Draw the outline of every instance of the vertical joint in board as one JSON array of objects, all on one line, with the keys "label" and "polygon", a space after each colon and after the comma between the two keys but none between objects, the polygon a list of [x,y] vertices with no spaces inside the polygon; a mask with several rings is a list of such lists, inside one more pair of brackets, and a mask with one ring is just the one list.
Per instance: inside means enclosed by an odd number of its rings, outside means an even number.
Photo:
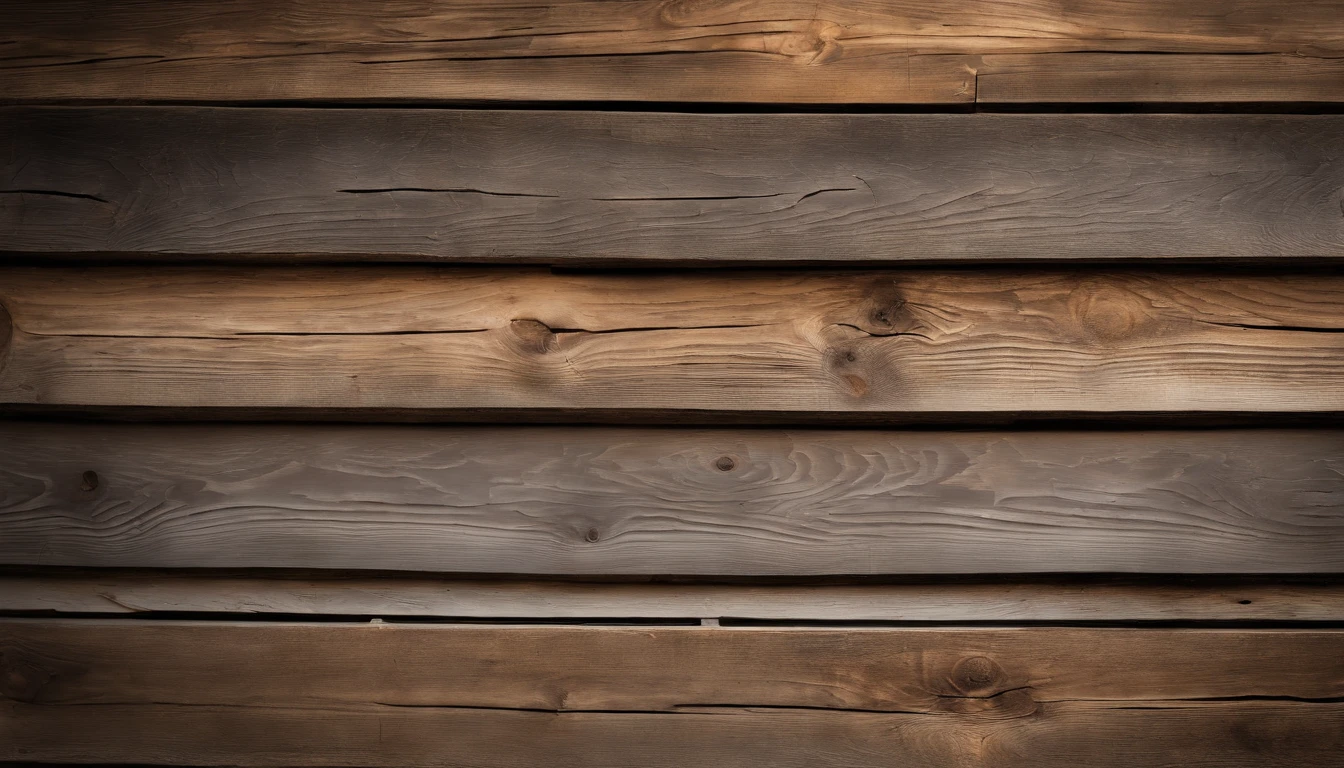
[{"label": "vertical joint in board", "polygon": [[13,333],[13,325],[11,317],[5,306],[0,302],[0,369],[3,369],[11,344]]}]

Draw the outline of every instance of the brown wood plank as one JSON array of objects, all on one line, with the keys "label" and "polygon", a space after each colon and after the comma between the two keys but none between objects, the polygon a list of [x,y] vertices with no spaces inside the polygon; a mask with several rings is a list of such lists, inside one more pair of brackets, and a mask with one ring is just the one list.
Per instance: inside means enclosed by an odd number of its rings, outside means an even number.
[{"label": "brown wood plank", "polygon": [[391,768],[532,768],[557,764],[557,756],[578,755],[584,768],[750,768],[764,764],[786,768],[865,768],[869,766],[951,768],[988,764],[1005,768],[1165,768],[1174,764],[1227,768],[1335,768],[1344,764],[1344,745],[1339,736],[1344,704],[1244,701],[1175,704],[1139,702],[1060,702],[1039,707],[1039,715],[965,729],[928,715],[847,713],[771,708],[688,710],[675,714],[495,711],[478,709],[358,707],[339,709],[276,709],[104,704],[93,715],[78,708],[39,708],[0,704],[0,729],[7,718],[16,734],[11,751],[39,755],[48,762],[106,763],[115,760],[164,765],[384,767]]},{"label": "brown wood plank", "polygon": [[1344,572],[1344,441],[1337,430],[1260,430],[980,433],[465,427],[115,425],[12,423],[0,430],[0,563],[67,566],[336,568],[489,573],[759,575],[1042,572],[1299,573]]},{"label": "brown wood plank", "polygon": [[1056,53],[1052,54],[1008,54],[984,56],[976,66],[977,102],[988,104],[1161,102],[1165,103],[1219,102],[1227,104],[1266,102],[1297,103],[1344,101],[1344,58],[1315,58],[1284,54],[1237,56],[1197,54],[1181,55],[1129,53]]},{"label": "brown wood plank", "polygon": [[1316,273],[1242,275],[1083,270],[554,274],[541,270],[415,267],[281,268],[9,268],[0,273],[0,302],[12,317],[12,341],[0,367],[0,404],[30,410],[159,408],[169,415],[248,409],[315,417],[366,410],[424,419],[480,417],[675,419],[918,421],[939,418],[1208,413],[1334,413],[1344,410],[1343,277]]},{"label": "brown wood plank", "polygon": [[514,766],[546,764],[557,755],[581,755],[585,765],[709,766],[740,765],[828,766],[977,765],[1015,766],[1344,765],[1344,634],[1336,630],[1128,630],[1124,629],[846,630],[211,624],[7,621],[0,625],[5,700],[0,703],[0,760],[271,766]]},{"label": "brown wood plank", "polygon": [[430,576],[337,574],[286,576],[239,573],[114,570],[80,574],[0,574],[0,611],[68,614],[223,613],[496,619],[664,619],[810,621],[844,622],[869,621],[973,622],[994,621],[1344,621],[1344,585],[1334,580],[1226,579],[1055,578],[1035,580],[936,579],[890,583],[804,584],[631,583],[457,579]]},{"label": "brown wood plank", "polygon": [[1234,259],[1344,257],[1343,165],[1335,161],[1344,133],[1341,115],[732,115],[514,111],[159,108],[0,108],[0,251],[31,256],[132,254],[136,256],[428,260],[586,264],[816,263],[987,260]]},{"label": "brown wood plank", "polygon": [[[227,101],[316,100],[612,100],[696,102],[877,103],[970,103],[977,98],[979,57],[1006,54],[1040,55],[1046,81],[1069,71],[1079,56],[1133,64],[1126,93],[1135,100],[1154,101],[1168,95],[1159,81],[1172,76],[1195,83],[1208,101],[1230,101],[1246,96],[1245,86],[1219,74],[1220,62],[1251,54],[1293,56],[1305,78],[1324,82],[1344,51],[1344,6],[1337,0],[1196,0],[1180,3],[1085,0],[1080,2],[967,0],[953,5],[922,0],[875,3],[858,0],[738,0],[730,2],[556,0],[543,4],[449,0],[428,5],[407,0],[373,3],[290,0],[222,4],[199,0],[172,3],[6,0],[0,7],[7,24],[0,98],[12,101],[108,99]],[[1344,99],[1344,86],[1327,84],[1313,95],[1325,102]],[[1173,54],[1194,54],[1214,63],[1206,66]],[[1093,100],[1084,89],[1068,91],[1077,100]],[[1282,101],[1273,91],[1260,91],[1256,98]],[[1145,89],[1156,68],[1158,83]]]}]

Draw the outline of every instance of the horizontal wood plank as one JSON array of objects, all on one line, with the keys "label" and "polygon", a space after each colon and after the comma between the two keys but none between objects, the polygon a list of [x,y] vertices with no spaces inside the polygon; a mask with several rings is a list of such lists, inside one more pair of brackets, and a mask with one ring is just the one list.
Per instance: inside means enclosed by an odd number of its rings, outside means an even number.
[{"label": "horizontal wood plank", "polygon": [[1339,206],[1344,170],[1336,155],[1344,135],[1344,115],[729,115],[515,111],[149,108],[0,108],[0,252],[36,257],[111,255],[182,257],[371,259],[584,264],[814,263],[991,260],[1330,258],[1344,256],[1344,217]]},{"label": "horizontal wood plank", "polygon": [[0,427],[0,563],[61,566],[335,568],[488,573],[758,575],[1040,572],[1299,573],[1344,572],[1344,439],[1339,431],[1261,430],[979,433],[460,427],[116,425],[13,423]]},{"label": "horizontal wood plank", "polygon": [[[976,66],[977,102],[985,104],[1056,104],[1144,102],[1170,104],[1218,103],[1227,105],[1270,102],[1295,104],[1344,101],[1344,58],[1313,58],[1289,54],[1239,55],[1112,53],[1005,54],[984,56]],[[1339,8],[1344,19],[1344,3]]]},{"label": "horizontal wood plank", "polygon": [[584,768],[750,768],[764,764],[782,768],[961,767],[983,764],[1013,768],[1165,768],[1173,764],[1228,768],[1339,768],[1344,747],[1339,736],[1344,704],[1249,700],[1202,703],[1083,702],[1042,705],[1034,722],[1022,718],[968,729],[922,714],[839,713],[801,709],[716,707],[711,711],[685,709],[674,715],[633,712],[539,712],[460,708],[393,708],[376,706],[325,709],[103,704],[93,714],[78,707],[23,707],[0,702],[0,731],[17,733],[5,753],[39,756],[46,762],[107,764],[113,761],[168,765],[343,768],[532,768],[556,764],[558,755],[580,755]]},{"label": "horizontal wood plank", "polygon": [[0,625],[4,698],[0,702],[0,760],[268,766],[516,766],[545,764],[558,754],[582,755],[585,766],[708,766],[741,765],[824,766],[1157,766],[1344,765],[1344,634],[1336,630],[1126,630],[1122,629],[842,630],[207,624],[7,621]]},{"label": "horizontal wood plank", "polygon": [[366,410],[417,419],[500,418],[664,420],[868,420],[887,423],[945,418],[1204,413],[1338,413],[1344,408],[1344,276],[1324,274],[1235,275],[1083,270],[559,274],[533,269],[407,267],[324,268],[11,268],[0,271],[0,302],[9,314],[12,338],[0,366],[0,406],[30,410],[159,408],[171,415],[250,409],[313,417]]},{"label": "horizontal wood plank", "polygon": [[[457,0],[429,4],[400,0],[372,4],[315,0],[221,3],[187,0],[172,3],[8,0],[0,5],[7,26],[0,99],[15,101],[91,99],[199,101],[345,100],[354,101],[479,100],[845,103],[970,103],[983,100],[979,82],[996,55],[1034,55],[1045,82],[1092,69],[1090,60],[1109,61],[1107,82],[1124,79],[1127,99],[1157,102],[1170,96],[1162,81],[1170,76],[1192,83],[1207,101],[1284,100],[1270,90],[1252,91],[1219,72],[1249,54],[1296,59],[1293,67],[1324,87],[1312,95],[1323,102],[1344,100],[1344,83],[1327,81],[1344,51],[1344,7],[1336,0],[1194,0],[1178,4],[1105,0],[1075,2],[966,0],[953,6],[928,0],[877,3],[856,1],[738,0],[705,3],[682,0],[552,0],[546,4]],[[1067,90],[1070,100],[1094,101],[1085,88]]]},{"label": "horizontal wood plank", "polygon": [[1302,621],[1344,622],[1344,585],[1335,580],[1235,579],[1153,578],[935,579],[889,583],[810,584],[636,583],[456,579],[430,576],[335,574],[289,576],[168,570],[102,571],[86,573],[37,573],[0,575],[0,612],[79,614],[218,613],[488,619],[649,620],[875,622],[933,622]]}]

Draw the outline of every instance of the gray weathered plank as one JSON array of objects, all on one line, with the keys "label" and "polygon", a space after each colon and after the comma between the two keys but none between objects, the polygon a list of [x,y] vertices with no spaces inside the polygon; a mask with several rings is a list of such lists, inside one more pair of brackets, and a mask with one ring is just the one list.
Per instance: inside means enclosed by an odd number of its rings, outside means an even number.
[{"label": "gray weathered plank", "polygon": [[980,259],[1237,259],[1344,256],[1343,165],[1335,160],[1344,135],[1344,115],[719,115],[575,112],[153,108],[9,108],[0,113],[0,251],[33,255],[92,254],[413,259],[551,263],[874,262]]},{"label": "gray weathered plank", "polygon": [[68,566],[336,568],[543,574],[673,574],[704,575],[1073,572],[1303,573],[1344,571],[1344,440],[1337,430],[1266,430],[974,433],[506,427],[234,426],[9,423],[0,434],[0,563]]},{"label": "gray weathered plank", "polygon": [[[23,101],[90,99],[201,101],[610,100],[692,102],[903,103],[969,104],[996,100],[983,84],[1001,56],[1033,57],[1048,96],[1051,81],[1096,70],[1089,61],[1104,60],[1111,71],[1097,80],[1102,90],[1123,78],[1125,99],[1160,102],[1171,95],[1164,85],[1173,77],[1193,85],[1198,98],[1209,101],[1285,101],[1292,97],[1266,88],[1252,91],[1224,74],[1227,67],[1253,73],[1286,62],[1303,77],[1322,86],[1312,97],[1324,101],[1344,100],[1344,81],[1329,81],[1344,50],[1344,7],[1336,0],[1189,0],[1182,2],[1098,0],[1022,0],[1006,5],[993,0],[869,2],[854,0],[734,0],[730,2],[551,0],[545,3],[387,0],[375,3],[286,0],[135,2],[128,0],[5,0],[0,7],[6,26],[0,99]],[[1069,89],[1064,100],[1094,101],[1085,87]],[[1033,82],[1024,77],[1014,87],[1019,94]]]},{"label": "gray weathered plank", "polygon": [[867,630],[524,627],[0,621],[4,700],[0,702],[0,760],[266,766],[532,766],[575,754],[587,766],[968,766],[1337,766],[1344,765],[1344,634],[1337,630],[1127,630],[1121,629]]}]

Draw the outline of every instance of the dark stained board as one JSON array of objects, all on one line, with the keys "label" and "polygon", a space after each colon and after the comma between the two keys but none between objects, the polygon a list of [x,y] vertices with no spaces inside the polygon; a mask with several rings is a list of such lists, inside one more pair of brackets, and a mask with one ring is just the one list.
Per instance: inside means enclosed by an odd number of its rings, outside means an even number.
[{"label": "dark stained board", "polygon": [[531,766],[557,763],[591,766],[968,766],[1342,766],[1344,760],[1344,634],[1337,630],[925,629],[880,630],[424,626],[329,624],[197,624],[90,621],[6,621],[1,624],[0,760],[261,766]]},{"label": "dark stained board", "polygon": [[[1112,0],[994,2],[745,0],[706,3],[695,0],[553,0],[547,3],[397,0],[374,3],[293,0],[220,3],[196,0],[169,3],[83,0],[8,0],[0,5],[5,24],[0,99],[12,101],[77,100],[262,101],[406,101],[459,100],[972,104],[1012,100],[1096,101],[1087,76],[1095,74],[1101,95],[1124,101],[1341,101],[1344,97],[1338,59],[1344,52],[1344,6],[1337,0],[1192,0],[1180,3]],[[1316,87],[1275,91],[1264,83],[1285,66]],[[1040,78],[1018,78],[1007,95],[998,74],[1028,57]],[[1188,85],[1175,99],[1167,83],[1174,78]],[[1060,91],[1059,79],[1069,77],[1079,85]],[[1226,77],[1227,69],[1237,69],[1244,79]]]},{"label": "dark stained board", "polygon": [[680,114],[506,111],[162,108],[0,108],[0,252],[32,257],[67,255],[426,260],[579,264],[899,262],[965,260],[1262,259],[1343,257],[1344,115],[936,115]]},{"label": "dark stained board", "polygon": [[1318,273],[1248,274],[1097,270],[1032,270],[837,272],[550,273],[544,269],[396,267],[13,267],[0,272],[0,302],[10,317],[12,340],[0,363],[0,405],[15,412],[158,411],[161,416],[223,415],[327,418],[608,420],[880,423],[997,417],[1324,413],[1344,410],[1344,276]]},{"label": "dark stained board", "polygon": [[503,427],[152,425],[10,423],[0,428],[0,563],[63,566],[332,568],[541,574],[764,575],[1039,572],[1300,573],[1344,571],[1344,436],[1333,430],[1258,430],[976,433]]},{"label": "dark stained board", "polygon": [[693,582],[530,581],[384,573],[118,569],[44,569],[0,574],[0,611],[73,615],[222,614],[349,616],[456,618],[479,620],[637,620],[845,622],[895,621],[958,622],[1344,621],[1344,584],[1335,578],[1149,576],[933,577],[840,583],[834,578],[748,584]]}]

